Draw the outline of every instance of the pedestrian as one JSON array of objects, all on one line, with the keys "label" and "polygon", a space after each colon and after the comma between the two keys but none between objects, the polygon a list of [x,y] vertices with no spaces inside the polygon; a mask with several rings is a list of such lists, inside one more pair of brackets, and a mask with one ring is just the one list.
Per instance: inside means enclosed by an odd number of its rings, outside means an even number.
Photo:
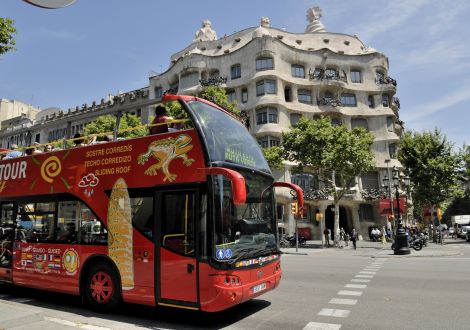
[{"label": "pedestrian", "polygon": [[387,242],[386,235],[387,237],[386,230],[385,226],[384,225],[382,229],[382,233],[381,240],[383,245]]},{"label": "pedestrian", "polygon": [[341,227],[340,232],[340,236],[339,247],[342,248],[343,248],[343,241],[345,241],[345,238],[346,234],[344,230],[345,229]]},{"label": "pedestrian", "polygon": [[330,234],[330,230],[327,228],[325,228],[323,233],[325,238],[325,246],[330,247],[330,241],[329,243]]},{"label": "pedestrian", "polygon": [[357,238],[357,233],[355,229],[356,228],[353,228],[350,236],[350,239],[353,243],[354,250],[355,249],[357,248],[356,244]]}]

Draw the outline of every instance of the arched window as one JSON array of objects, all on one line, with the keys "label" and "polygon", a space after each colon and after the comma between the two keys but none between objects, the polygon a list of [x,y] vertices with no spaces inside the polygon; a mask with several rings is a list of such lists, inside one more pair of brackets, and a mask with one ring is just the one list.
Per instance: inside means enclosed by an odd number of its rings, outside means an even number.
[{"label": "arched window", "polygon": [[351,121],[351,128],[353,129],[357,127],[361,127],[367,130],[368,132],[368,123],[366,119],[364,118],[352,118]]},{"label": "arched window", "polygon": [[300,65],[292,64],[291,69],[291,71],[292,77],[305,78],[305,71],[304,67]]},{"label": "arched window", "polygon": [[276,108],[268,107],[264,107],[257,110],[256,109],[256,114],[257,122],[256,120],[257,125],[260,125],[270,123],[278,123],[278,111]]},{"label": "arched window", "polygon": [[241,66],[240,64],[236,64],[231,67],[231,79],[233,80],[241,77]]},{"label": "arched window", "polygon": [[299,186],[305,191],[314,190],[318,189],[318,180],[316,180],[314,175],[312,174],[306,173],[302,173],[300,174],[292,174],[291,177],[291,182]]},{"label": "arched window", "polygon": [[310,90],[303,89],[299,89],[298,92],[298,102],[307,104],[311,104],[312,102],[312,94]]},{"label": "arched window", "polygon": [[256,95],[259,96],[267,94],[276,94],[277,92],[276,80],[271,80],[265,79],[267,80],[263,80],[256,83]]},{"label": "arched window", "polygon": [[342,106],[347,107],[356,107],[357,105],[356,98],[354,94],[345,93],[341,95],[340,99]]},{"label": "arched window", "polygon": [[362,185],[362,189],[379,189],[379,179],[378,172],[376,171],[372,171],[367,173],[366,173],[361,176]]},{"label": "arched window", "polygon": [[257,59],[256,60],[256,71],[272,70],[273,68],[273,59],[269,57],[262,57]]}]

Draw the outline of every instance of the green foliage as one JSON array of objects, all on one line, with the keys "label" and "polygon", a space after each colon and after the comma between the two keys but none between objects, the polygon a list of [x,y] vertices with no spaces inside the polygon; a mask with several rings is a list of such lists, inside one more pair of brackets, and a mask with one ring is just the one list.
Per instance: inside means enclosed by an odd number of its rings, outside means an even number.
[{"label": "green foliage", "polygon": [[[116,117],[112,115],[106,115],[98,117],[87,125],[84,130],[84,135],[97,135],[98,140],[103,140],[105,136],[109,134],[113,134],[115,128],[116,122]],[[130,138],[139,137],[147,135],[147,131],[141,123],[140,118],[135,115],[129,114],[124,114],[121,118],[118,137],[126,138]]]},{"label": "green foliage", "polygon": [[[338,126],[332,126],[330,121],[326,116],[316,120],[302,118],[292,130],[282,135],[284,154],[287,159],[298,163],[300,168],[307,167],[315,173],[319,179],[325,183],[336,203],[344,196],[355,177],[372,169],[374,156],[370,148],[374,139],[373,135],[362,128],[349,129],[342,125]],[[331,179],[333,171],[335,175],[335,180]]]},{"label": "green foliage", "polygon": [[0,55],[1,55],[9,51],[15,50],[14,44],[15,45],[16,43],[15,39],[12,36],[18,32],[14,26],[14,22],[12,19],[8,18],[1,18],[0,16]]},{"label": "green foliage", "polygon": [[283,157],[283,152],[282,148],[278,147],[271,147],[269,148],[262,148],[263,154],[266,159],[271,170],[277,169],[278,170],[282,169],[283,167],[282,161],[284,160]]},{"label": "green foliage", "polygon": [[461,156],[453,151],[453,146],[439,130],[435,129],[434,132],[426,131],[421,133],[417,132],[407,131],[403,134],[399,149],[398,158],[405,169],[405,173],[409,175],[412,185],[411,191],[414,203],[418,207],[427,205],[432,206],[440,206],[447,200],[461,193],[461,189],[458,182]]},{"label": "green foliage", "polygon": [[224,88],[216,86],[210,86],[201,91],[200,97],[215,103],[231,112],[232,113],[237,116],[240,116],[240,111],[237,107],[237,103],[235,102],[229,103],[226,92]]}]

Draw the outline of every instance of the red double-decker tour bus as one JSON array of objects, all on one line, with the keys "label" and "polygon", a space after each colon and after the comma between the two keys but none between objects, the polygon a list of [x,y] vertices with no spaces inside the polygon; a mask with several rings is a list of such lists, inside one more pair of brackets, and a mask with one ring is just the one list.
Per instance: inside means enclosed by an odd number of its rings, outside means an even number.
[{"label": "red double-decker tour bus", "polygon": [[248,300],[276,287],[281,279],[280,254],[278,246],[275,210],[274,186],[284,186],[296,191],[298,204],[303,205],[302,191],[298,186],[275,182],[258,144],[242,124],[223,109],[205,100],[190,96],[165,95],[162,102],[177,101],[186,113],[187,121],[183,128],[145,137],[77,147],[0,161],[0,234],[1,238],[0,279],[21,286],[79,295],[93,308],[108,311],[121,301],[149,305],[160,305],[207,311],[219,311]]}]

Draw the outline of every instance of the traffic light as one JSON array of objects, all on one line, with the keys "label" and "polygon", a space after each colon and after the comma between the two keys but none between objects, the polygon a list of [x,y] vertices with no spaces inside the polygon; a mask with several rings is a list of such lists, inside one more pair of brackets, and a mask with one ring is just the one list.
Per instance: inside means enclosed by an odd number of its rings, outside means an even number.
[{"label": "traffic light", "polygon": [[440,208],[437,208],[436,211],[436,215],[439,222],[441,222],[442,218],[442,212]]},{"label": "traffic light", "polygon": [[298,215],[298,205],[295,201],[295,203],[291,203],[291,213],[295,215]]},{"label": "traffic light", "polygon": [[322,213],[318,212],[317,214],[316,212],[316,221],[319,222],[321,221],[322,217]]}]

